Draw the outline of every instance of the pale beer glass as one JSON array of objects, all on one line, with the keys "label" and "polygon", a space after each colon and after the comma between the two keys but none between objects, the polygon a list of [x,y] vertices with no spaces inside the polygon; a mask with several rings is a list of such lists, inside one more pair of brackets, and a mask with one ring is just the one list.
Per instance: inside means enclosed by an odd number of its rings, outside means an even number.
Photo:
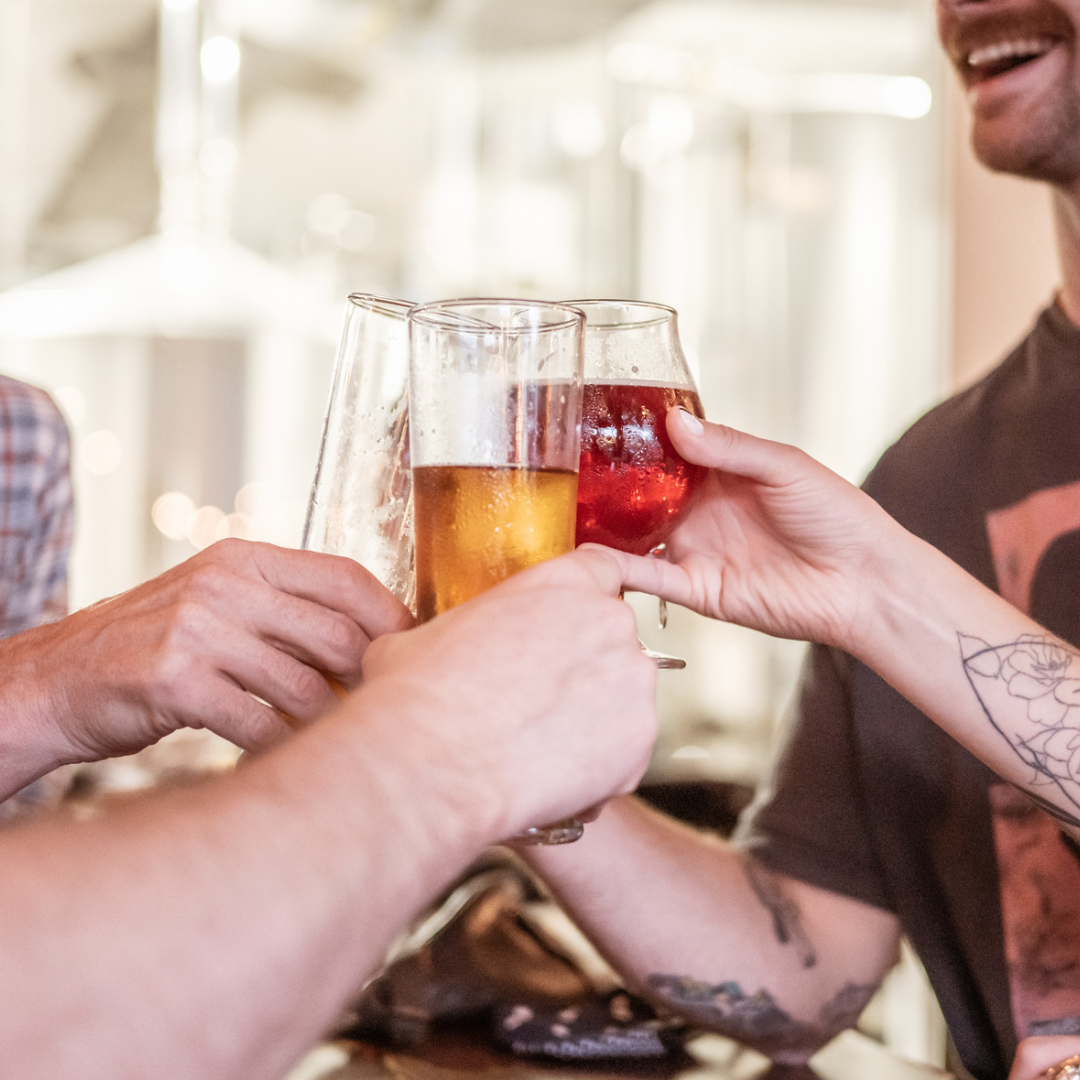
[{"label": "pale beer glass", "polygon": [[[516,300],[472,299],[447,301],[416,307],[409,313],[411,440],[418,620],[425,621],[469,599],[526,567],[574,549],[581,416],[584,315],[568,305]],[[583,826],[574,818],[532,829],[517,839],[533,843],[564,843],[580,838]]]},{"label": "pale beer glass", "polygon": [[412,305],[405,301],[356,292],[348,297],[346,317],[332,380],[319,457],[305,523],[302,548],[347,556],[361,563],[411,609],[414,604],[412,516],[412,487],[409,456],[408,349],[407,316]]}]

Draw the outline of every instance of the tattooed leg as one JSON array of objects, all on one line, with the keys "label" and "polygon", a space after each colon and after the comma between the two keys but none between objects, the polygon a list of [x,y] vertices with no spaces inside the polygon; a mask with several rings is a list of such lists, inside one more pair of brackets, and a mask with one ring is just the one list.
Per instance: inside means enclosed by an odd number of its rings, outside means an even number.
[{"label": "tattooed leg", "polygon": [[801,967],[808,969],[815,966],[817,958],[811,942],[802,925],[801,912],[797,903],[786,894],[782,879],[749,856],[743,856],[742,863],[748,881],[756,896],[772,917],[776,939],[780,944],[792,944],[797,951]]},{"label": "tattooed leg", "polygon": [[841,1030],[854,1025],[876,988],[876,984],[858,985],[849,983],[830,1001],[822,1007],[816,1019],[809,1021],[797,1020],[779,1006],[771,994],[763,988],[752,995],[747,995],[738,982],[730,981],[713,985],[686,977],[657,974],[649,977],[648,985],[680,1014],[705,1027],[752,1046],[773,1057],[806,1058]]}]

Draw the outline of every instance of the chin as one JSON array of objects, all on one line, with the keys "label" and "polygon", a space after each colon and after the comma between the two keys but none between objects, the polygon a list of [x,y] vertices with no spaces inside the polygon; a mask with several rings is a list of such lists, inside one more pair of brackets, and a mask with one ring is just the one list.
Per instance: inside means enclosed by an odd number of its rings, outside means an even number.
[{"label": "chin", "polygon": [[1080,179],[1080,127],[1035,121],[1020,124],[1003,120],[997,123],[990,121],[976,122],[972,135],[972,144],[977,159],[992,171],[1010,174],[1056,186],[1074,186]]}]

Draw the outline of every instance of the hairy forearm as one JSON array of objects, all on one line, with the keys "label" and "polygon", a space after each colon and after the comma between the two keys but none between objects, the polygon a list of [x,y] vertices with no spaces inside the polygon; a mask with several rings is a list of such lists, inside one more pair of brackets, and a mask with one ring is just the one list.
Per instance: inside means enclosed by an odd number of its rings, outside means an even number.
[{"label": "hairy forearm", "polygon": [[773,874],[748,856],[659,815],[630,798],[612,802],[579,843],[567,848],[535,849],[527,855],[615,967],[641,991],[690,1021],[748,1043],[779,1059],[803,1059],[842,1028],[852,1025],[896,955],[897,932],[894,917],[859,903]]},{"label": "hairy forearm", "polygon": [[1080,686],[1080,653],[1048,633],[930,546],[904,533],[888,548],[868,582],[868,615],[845,646],[1005,779],[1018,786],[1080,837]]},{"label": "hairy forearm", "polygon": [[349,724],[335,717],[221,782],[117,805],[88,821],[57,820],[0,833],[0,957],[0,995],[7,1004],[0,1015],[0,1058],[14,1075],[33,1077],[236,1077],[245,1080],[279,1075],[334,1019],[338,1007],[380,960],[394,931],[470,858],[482,841],[470,823],[439,799],[437,778],[428,783],[423,761],[404,766],[383,735],[396,718],[393,702],[379,702],[380,725]]}]

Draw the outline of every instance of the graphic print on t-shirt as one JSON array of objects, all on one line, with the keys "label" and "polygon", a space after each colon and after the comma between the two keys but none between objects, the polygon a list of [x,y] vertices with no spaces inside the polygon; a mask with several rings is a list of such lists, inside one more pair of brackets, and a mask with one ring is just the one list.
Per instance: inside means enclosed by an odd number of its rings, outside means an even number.
[{"label": "graphic print on t-shirt", "polygon": [[[1011,785],[1001,783],[990,789],[1013,1017],[1018,1038],[1036,1034],[1080,1034],[1080,863],[1063,841],[1059,826]],[[1001,596],[1065,640],[1080,645],[1080,482],[1037,491],[1020,502],[987,515],[986,527]]]},{"label": "graphic print on t-shirt", "polygon": [[1014,1021],[1019,1039],[1032,1034],[1080,1034],[1080,865],[1063,843],[1058,825],[1010,784],[998,784],[989,789],[999,871],[1006,954]]}]

